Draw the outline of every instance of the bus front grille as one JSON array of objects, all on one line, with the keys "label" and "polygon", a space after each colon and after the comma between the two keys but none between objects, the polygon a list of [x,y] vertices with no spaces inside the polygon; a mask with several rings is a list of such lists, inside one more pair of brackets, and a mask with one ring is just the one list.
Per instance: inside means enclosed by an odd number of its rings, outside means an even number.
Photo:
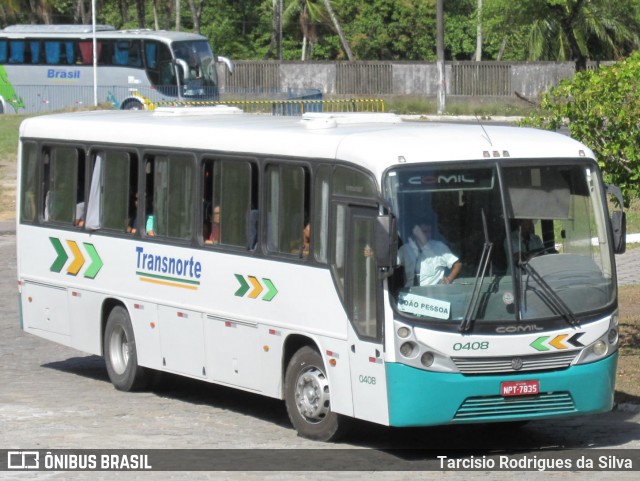
[{"label": "bus front grille", "polygon": [[566,392],[556,392],[552,393],[543,393],[539,395],[528,397],[511,397],[507,398],[499,396],[467,398],[454,416],[453,421],[484,421],[499,420],[511,416],[523,417],[532,416],[542,416],[575,413],[576,409],[570,394]]},{"label": "bus front grille", "polygon": [[571,353],[549,354],[526,356],[514,356],[495,358],[461,358],[457,357],[451,358],[462,374],[482,374],[505,373],[513,373],[529,371],[542,371],[564,369],[569,367],[577,355],[577,351]]}]

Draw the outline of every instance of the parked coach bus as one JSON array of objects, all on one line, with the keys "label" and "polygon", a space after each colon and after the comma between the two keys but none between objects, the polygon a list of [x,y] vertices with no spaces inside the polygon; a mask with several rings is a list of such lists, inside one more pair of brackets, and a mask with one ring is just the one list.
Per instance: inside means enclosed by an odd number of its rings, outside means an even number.
[{"label": "parked coach bus", "polygon": [[[206,38],[192,33],[165,31],[139,30],[116,31],[112,26],[98,25],[96,35],[98,103],[112,103],[117,109],[142,109],[146,100],[156,102],[219,100],[216,64],[221,61],[232,69],[229,59],[214,56]],[[0,30],[0,111],[26,113],[54,111],[69,107],[90,106],[94,104],[93,35],[91,25],[16,25]]]},{"label": "parked coach bus", "polygon": [[105,358],[109,377],[118,390],[143,389],[152,371],[165,371],[283,399],[293,425],[302,436],[319,440],[333,440],[351,417],[391,426],[418,426],[534,420],[608,411],[612,407],[618,350],[618,306],[614,251],[624,251],[624,212],[607,213],[608,194],[592,151],[564,135],[523,128],[405,122],[391,114],[305,114],[302,119],[249,115],[230,107],[129,112],[107,111],[40,116],[25,120],[20,129],[17,246],[22,329],[29,333]]}]

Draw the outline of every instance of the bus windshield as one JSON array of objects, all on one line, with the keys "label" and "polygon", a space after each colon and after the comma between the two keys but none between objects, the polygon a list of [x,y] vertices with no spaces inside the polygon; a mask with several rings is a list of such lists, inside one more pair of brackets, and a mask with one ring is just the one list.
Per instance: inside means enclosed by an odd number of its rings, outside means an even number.
[{"label": "bus windshield", "polygon": [[565,321],[574,325],[578,315],[584,316],[609,306],[615,298],[615,280],[610,252],[603,193],[599,183],[595,164],[557,159],[554,165],[493,164],[485,164],[479,167],[458,167],[425,165],[404,167],[389,171],[385,181],[387,197],[396,215],[399,235],[398,266],[391,282],[392,303],[397,313],[407,319],[470,331],[477,322],[535,320]]},{"label": "bus windshield", "polygon": [[190,41],[174,42],[173,49],[179,73],[181,77],[179,81],[185,97],[202,97],[210,94],[209,91],[217,87],[217,77],[213,54],[209,45],[205,39],[201,41]]}]

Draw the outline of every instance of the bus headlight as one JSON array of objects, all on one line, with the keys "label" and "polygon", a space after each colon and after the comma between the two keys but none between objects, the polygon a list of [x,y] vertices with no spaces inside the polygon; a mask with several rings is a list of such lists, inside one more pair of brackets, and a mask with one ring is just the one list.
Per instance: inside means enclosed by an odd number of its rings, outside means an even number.
[{"label": "bus headlight", "polygon": [[591,348],[592,352],[597,356],[600,357],[606,354],[607,352],[607,345],[604,341],[600,340],[596,342],[595,342]]},{"label": "bus headlight", "polygon": [[416,356],[417,350],[417,345],[412,342],[404,342],[400,347],[400,351],[401,355],[407,358],[411,358]]},{"label": "bus headlight", "polygon": [[612,314],[612,315],[610,323],[611,326],[615,328],[619,325],[619,314],[617,310]]},{"label": "bus headlight", "polygon": [[397,335],[401,338],[405,339],[410,336],[411,332],[411,331],[408,327],[404,326],[400,327],[399,327],[397,331]]},{"label": "bus headlight", "polygon": [[430,352],[424,352],[421,357],[420,360],[422,365],[427,368],[432,366],[434,362],[434,355]]},{"label": "bus headlight", "polygon": [[599,361],[604,357],[612,354],[617,350],[618,334],[617,329],[612,328],[597,340],[585,348],[583,349],[575,363],[576,365],[589,363]]}]

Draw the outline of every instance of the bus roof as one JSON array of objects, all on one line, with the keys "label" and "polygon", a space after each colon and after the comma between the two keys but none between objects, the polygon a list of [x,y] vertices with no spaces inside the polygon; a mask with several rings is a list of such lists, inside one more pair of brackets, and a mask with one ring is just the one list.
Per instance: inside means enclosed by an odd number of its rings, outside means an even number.
[{"label": "bus roof", "polygon": [[302,157],[349,161],[367,168],[378,177],[389,167],[414,163],[444,161],[467,161],[496,158],[548,159],[552,162],[560,158],[594,157],[594,153],[582,144],[562,134],[528,128],[488,125],[404,121],[392,114],[355,114],[343,113],[307,114],[302,117],[277,117],[245,113],[233,107],[163,109],[152,111],[93,111],[33,117],[24,121],[20,131],[21,137],[123,145],[213,151],[217,152]]},{"label": "bus roof", "polygon": [[[1,30],[0,32],[5,33],[34,34],[39,34],[44,33],[48,34],[71,33],[92,33],[93,29],[93,25],[60,24],[49,24],[45,25],[31,24],[27,24],[23,25],[16,25],[8,26]],[[109,25],[96,25],[96,31],[115,31],[116,27]]]},{"label": "bus roof", "polygon": [[[13,25],[0,30],[0,38],[11,38],[15,39],[34,38],[91,38],[93,30],[91,25],[64,25]],[[101,39],[119,39],[144,38],[156,40],[181,41],[206,40],[204,36],[188,32],[179,32],[163,30],[138,29],[126,30],[116,30],[112,25],[96,25],[96,38]]]}]

